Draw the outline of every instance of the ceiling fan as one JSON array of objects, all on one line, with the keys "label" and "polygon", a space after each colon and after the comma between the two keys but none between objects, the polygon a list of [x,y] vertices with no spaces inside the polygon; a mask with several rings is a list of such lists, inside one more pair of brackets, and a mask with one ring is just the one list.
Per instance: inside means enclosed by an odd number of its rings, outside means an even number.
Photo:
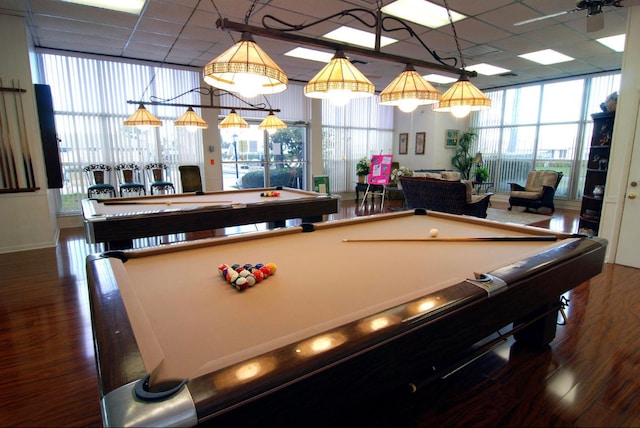
[{"label": "ceiling fan", "polygon": [[[512,24],[515,26],[525,25],[534,22],[556,17],[567,14],[587,10],[587,16],[586,14],[587,21],[586,28],[587,32],[592,32],[600,30],[604,27],[604,21],[603,6],[622,7],[625,0],[576,0],[576,8],[548,15],[527,20]],[[628,5],[640,4],[640,0],[628,0],[624,3]]]}]

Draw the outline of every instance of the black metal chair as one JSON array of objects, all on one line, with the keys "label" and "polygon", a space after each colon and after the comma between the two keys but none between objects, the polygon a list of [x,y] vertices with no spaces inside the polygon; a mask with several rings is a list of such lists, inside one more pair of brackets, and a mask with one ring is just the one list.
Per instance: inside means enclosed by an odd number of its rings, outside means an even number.
[{"label": "black metal chair", "polygon": [[167,193],[168,192],[175,193],[175,188],[172,182],[166,180],[166,171],[168,170],[168,166],[163,163],[152,163],[145,165],[144,169],[147,175],[147,179],[149,183],[150,189],[150,194],[153,195],[154,191]]},{"label": "black metal chair", "polygon": [[509,183],[511,188],[508,211],[514,206],[524,206],[526,211],[533,209],[537,210],[544,207],[551,209],[551,213],[555,212],[554,199],[556,190],[563,176],[564,173],[550,170],[545,170],[541,171],[529,171],[525,187],[515,183]]},{"label": "black metal chair", "polygon": [[179,170],[181,179],[182,193],[194,192],[202,192],[202,184],[199,166],[195,165],[185,165],[179,166]]},{"label": "black metal chair", "polygon": [[146,195],[146,190],[140,176],[140,168],[137,164],[131,163],[122,163],[115,166],[119,185],[120,196],[124,196],[125,193],[131,193],[135,192],[139,195],[141,194]]},{"label": "black metal chair", "polygon": [[83,168],[87,176],[88,182],[89,183],[87,197],[91,198],[95,196],[107,194],[111,197],[116,197],[116,191],[114,186],[110,183],[112,167],[104,164],[91,164]]}]

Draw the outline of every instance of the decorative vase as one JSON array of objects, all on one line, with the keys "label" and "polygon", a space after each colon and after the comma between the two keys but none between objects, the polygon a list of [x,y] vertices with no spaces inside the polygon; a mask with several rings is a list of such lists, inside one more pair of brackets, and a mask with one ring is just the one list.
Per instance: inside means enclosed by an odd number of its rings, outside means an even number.
[{"label": "decorative vase", "polygon": [[366,176],[364,175],[359,175],[358,178],[358,183],[365,183],[365,180]]},{"label": "decorative vase", "polygon": [[604,194],[604,190],[605,190],[603,185],[596,185],[592,191],[593,197],[598,198],[602,198]]}]

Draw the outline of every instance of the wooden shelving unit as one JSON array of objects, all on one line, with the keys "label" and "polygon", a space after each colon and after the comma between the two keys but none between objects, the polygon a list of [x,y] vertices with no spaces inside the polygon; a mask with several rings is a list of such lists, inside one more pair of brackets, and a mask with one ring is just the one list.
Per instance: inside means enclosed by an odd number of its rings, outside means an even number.
[{"label": "wooden shelving unit", "polygon": [[605,112],[592,114],[594,124],[588,160],[579,221],[579,233],[596,236],[599,231],[600,220],[603,206],[603,196],[608,170],[608,164],[612,141],[612,134],[615,116],[615,112]]}]

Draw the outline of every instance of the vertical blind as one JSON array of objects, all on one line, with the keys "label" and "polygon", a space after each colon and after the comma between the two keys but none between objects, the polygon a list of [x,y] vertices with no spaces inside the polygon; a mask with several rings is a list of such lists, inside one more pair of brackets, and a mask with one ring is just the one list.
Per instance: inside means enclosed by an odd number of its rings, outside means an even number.
[{"label": "vertical blind", "polygon": [[[202,165],[203,160],[201,132],[193,133],[174,127],[173,121],[183,113],[185,109],[171,106],[145,106],[163,122],[163,126],[145,132],[134,128],[125,127],[122,122],[138,108],[136,104],[127,104],[128,100],[137,101],[155,99],[159,101],[169,99],[198,87],[200,82],[199,72],[87,58],[39,53],[38,58],[44,82],[51,87],[56,127],[59,140],[60,157],[64,176],[64,187],[60,190],[59,213],[79,212],[81,199],[86,197],[87,183],[82,168],[88,164],[101,163],[113,166],[119,163],[137,163],[142,168],[146,163],[163,162],[169,165],[168,179],[179,185],[178,165],[183,164]],[[199,94],[189,93],[174,102],[185,104],[200,104]]]},{"label": "vertical blind", "polygon": [[329,176],[331,191],[336,192],[342,192],[353,191],[356,174],[356,165],[359,159],[363,157],[369,158],[374,154],[392,154],[393,130],[393,107],[379,105],[374,97],[351,100],[346,106],[339,107],[326,100],[322,101],[322,132],[324,172]]},{"label": "vertical blind", "polygon": [[492,101],[493,108],[473,114],[470,126],[478,135],[478,151],[482,152],[484,164],[488,168],[497,192],[508,193],[510,181],[524,185],[529,171],[534,170],[550,169],[563,172],[564,176],[556,192],[556,196],[561,198],[578,199],[582,195],[589,142],[592,128],[591,114],[601,112],[600,103],[620,87],[620,73],[614,73],[558,82],[545,83],[485,92]]}]

